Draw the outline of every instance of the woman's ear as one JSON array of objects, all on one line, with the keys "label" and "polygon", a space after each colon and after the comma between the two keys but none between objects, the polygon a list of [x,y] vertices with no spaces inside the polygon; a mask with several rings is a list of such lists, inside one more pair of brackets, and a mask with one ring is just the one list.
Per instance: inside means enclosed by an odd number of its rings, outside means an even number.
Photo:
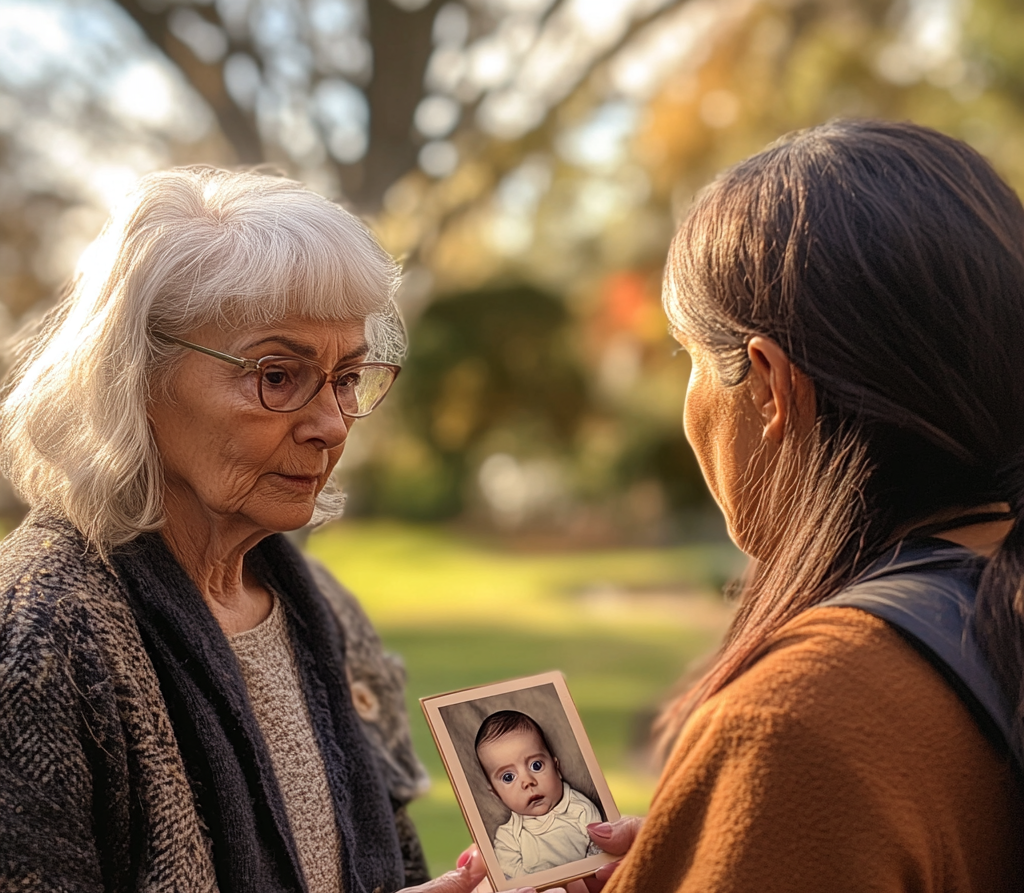
[{"label": "woman's ear", "polygon": [[780,443],[789,427],[800,420],[812,420],[814,416],[814,397],[813,384],[792,362],[776,341],[763,336],[754,336],[747,342],[747,351],[750,362],[750,383],[755,409],[762,423],[764,439],[775,444]]}]

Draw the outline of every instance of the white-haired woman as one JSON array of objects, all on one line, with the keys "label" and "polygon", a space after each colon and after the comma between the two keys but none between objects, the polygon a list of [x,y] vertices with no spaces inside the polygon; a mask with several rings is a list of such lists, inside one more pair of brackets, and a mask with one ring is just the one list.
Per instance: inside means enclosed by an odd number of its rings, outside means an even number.
[{"label": "white-haired woman", "polygon": [[[0,549],[0,888],[81,891],[386,891],[428,880],[418,840],[403,808],[423,775],[407,740],[399,669],[389,662],[356,606],[327,580],[329,602],[313,577],[323,580],[279,534],[338,512],[341,500],[329,481],[354,420],[372,412],[396,377],[403,336],[393,299],[398,269],[363,226],[342,208],[284,179],[195,167],[147,176],[87,253],[68,296],[36,336],[25,341],[0,412],[3,468],[32,511]],[[482,874],[475,858],[470,865],[427,885],[438,891],[471,890]]]}]

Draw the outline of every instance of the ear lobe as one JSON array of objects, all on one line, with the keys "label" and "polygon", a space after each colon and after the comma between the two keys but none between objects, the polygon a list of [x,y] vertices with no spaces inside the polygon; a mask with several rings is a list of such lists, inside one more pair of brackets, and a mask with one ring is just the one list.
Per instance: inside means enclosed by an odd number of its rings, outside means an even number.
[{"label": "ear lobe", "polygon": [[805,390],[802,386],[798,387],[798,376],[801,385],[810,383],[795,366],[777,342],[764,336],[754,336],[748,342],[747,351],[750,362],[750,381],[755,408],[761,420],[764,439],[773,443],[781,443],[794,414],[805,400],[805,395],[797,392]]}]

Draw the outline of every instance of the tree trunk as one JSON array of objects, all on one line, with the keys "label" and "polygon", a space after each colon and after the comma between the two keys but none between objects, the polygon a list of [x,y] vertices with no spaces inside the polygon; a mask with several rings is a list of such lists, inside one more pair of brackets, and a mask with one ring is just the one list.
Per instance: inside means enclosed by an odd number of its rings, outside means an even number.
[{"label": "tree trunk", "polygon": [[370,128],[367,154],[362,163],[361,181],[354,185],[353,199],[363,212],[372,212],[378,209],[386,190],[404,174],[416,166],[419,146],[413,128],[414,111],[423,95],[425,71],[431,54],[433,20],[442,0],[432,0],[421,9],[411,12],[400,9],[389,0],[367,0],[370,39],[373,51],[373,78],[366,90],[370,111]]}]

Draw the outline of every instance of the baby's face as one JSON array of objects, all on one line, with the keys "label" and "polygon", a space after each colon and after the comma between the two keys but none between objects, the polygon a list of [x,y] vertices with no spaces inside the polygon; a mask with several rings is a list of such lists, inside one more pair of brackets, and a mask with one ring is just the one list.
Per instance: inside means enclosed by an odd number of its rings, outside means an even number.
[{"label": "baby's face", "polygon": [[562,782],[556,760],[551,756],[537,732],[532,730],[515,731],[481,745],[477,752],[482,767],[494,792],[510,810],[521,815],[532,816],[543,816],[560,801],[563,793]]}]

